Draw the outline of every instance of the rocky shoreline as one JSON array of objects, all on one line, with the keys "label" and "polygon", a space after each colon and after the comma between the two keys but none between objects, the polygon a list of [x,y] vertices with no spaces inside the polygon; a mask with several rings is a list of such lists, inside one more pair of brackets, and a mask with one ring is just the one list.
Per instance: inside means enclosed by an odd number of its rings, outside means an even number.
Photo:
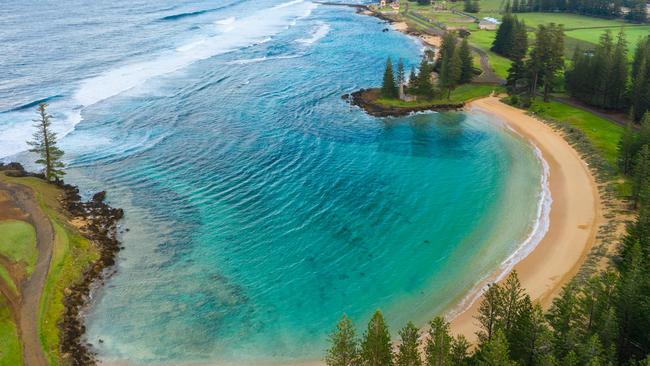
[{"label": "rocky shoreline", "polygon": [[[66,289],[64,294],[63,303],[65,307],[63,318],[58,325],[61,331],[60,346],[62,355],[74,366],[81,366],[96,365],[97,361],[90,344],[84,343],[82,338],[85,332],[85,328],[82,316],[83,309],[88,305],[90,292],[97,285],[102,285],[104,279],[110,274],[106,271],[114,266],[117,253],[122,249],[117,236],[117,222],[125,216],[123,210],[119,208],[113,208],[104,202],[106,195],[105,191],[97,193],[87,203],[81,200],[78,187],[60,182],[53,183],[65,192],[60,205],[66,210],[65,215],[82,223],[79,228],[80,234],[95,244],[99,251],[99,258],[82,272],[82,280]],[[30,176],[44,179],[43,174],[29,173],[18,163],[0,164],[0,171],[6,171],[7,175],[15,177],[25,177]]]},{"label": "rocky shoreline", "polygon": [[409,115],[413,113],[431,111],[439,111],[462,110],[466,104],[462,102],[458,103],[434,103],[415,106],[406,106],[402,107],[382,105],[376,102],[379,97],[379,89],[374,88],[372,89],[361,89],[350,94],[344,94],[341,98],[347,101],[352,105],[358,106],[370,115],[377,117],[397,117]]}]

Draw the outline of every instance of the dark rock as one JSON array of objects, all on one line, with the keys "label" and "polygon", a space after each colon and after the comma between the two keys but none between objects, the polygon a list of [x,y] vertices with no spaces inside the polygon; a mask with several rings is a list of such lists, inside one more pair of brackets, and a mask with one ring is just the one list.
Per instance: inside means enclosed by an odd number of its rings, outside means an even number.
[{"label": "dark rock", "polygon": [[105,200],[106,196],[106,191],[102,191],[94,194],[92,198],[92,201],[97,202],[102,202]]}]

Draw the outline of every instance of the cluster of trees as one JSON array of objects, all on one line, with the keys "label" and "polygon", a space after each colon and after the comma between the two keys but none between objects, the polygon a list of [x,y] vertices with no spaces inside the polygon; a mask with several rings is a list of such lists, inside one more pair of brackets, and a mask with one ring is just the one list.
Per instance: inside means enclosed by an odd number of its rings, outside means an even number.
[{"label": "cluster of trees", "polygon": [[478,13],[480,10],[480,5],[479,0],[464,0],[464,11],[470,13]]},{"label": "cluster of trees", "polygon": [[608,29],[601,37],[599,43],[593,52],[586,52],[580,49],[576,49],[571,66],[565,73],[566,88],[570,95],[587,103],[602,108],[620,110],[631,108],[631,114],[635,120],[640,120],[644,113],[650,109],[650,37],[646,36],[638,42],[631,68],[628,64],[627,43],[625,33],[621,30],[615,43],[611,34]]},{"label": "cluster of trees", "polygon": [[[398,332],[400,339],[397,348],[392,344],[390,332],[380,311],[375,312],[360,340],[356,336],[351,320],[344,315],[329,338],[330,344],[325,360],[328,366],[461,366],[465,365],[490,366],[561,366],[650,365],[650,291],[650,193],[646,192],[646,200],[635,223],[629,227],[621,252],[619,265],[613,270],[598,274],[581,284],[572,283],[566,286],[546,312],[526,294],[514,272],[501,284],[492,284],[485,293],[476,319],[480,325],[477,335],[478,343],[473,352],[468,341],[461,335],[454,337],[449,334],[449,325],[439,316],[430,321],[425,336],[410,322]],[[650,191],[650,180],[646,188]]]},{"label": "cluster of trees", "polygon": [[528,46],[527,30],[524,21],[519,21],[516,16],[509,12],[508,12],[502,17],[502,22],[497,31],[491,49],[496,53],[513,60],[522,59],[525,57]]},{"label": "cluster of trees", "polygon": [[641,23],[644,22],[648,22],[649,20],[647,12],[646,0],[630,0],[625,5],[629,7],[629,11],[625,18],[631,22]]},{"label": "cluster of trees", "polygon": [[31,147],[30,152],[37,154],[38,158],[35,162],[43,167],[43,173],[46,180],[51,181],[59,181],[65,175],[64,164],[61,160],[64,153],[57,145],[57,136],[51,127],[51,121],[53,117],[47,113],[47,103],[41,103],[37,108],[38,117],[32,121],[36,130],[33,135],[33,139],[27,142]]},{"label": "cluster of trees", "polygon": [[[428,53],[423,57],[418,69],[412,68],[407,81],[405,77],[403,61],[399,60],[396,73],[393,71],[392,60],[387,59],[381,90],[382,98],[394,99],[398,97],[400,87],[404,88],[410,94],[430,98],[440,95],[443,90],[447,92],[448,99],[452,89],[458,85],[472,81],[474,74],[474,68],[472,54],[466,38],[459,42],[454,32],[447,32],[443,37],[438,56],[432,63]],[[438,72],[438,84],[434,85],[432,78],[434,72]]]},{"label": "cluster of trees", "polygon": [[[527,95],[527,100],[534,99],[541,85],[543,89],[544,100],[548,101],[552,86],[556,83],[559,73],[564,67],[564,59],[563,55],[564,45],[564,26],[551,23],[547,25],[539,25],[536,33],[535,42],[528,56],[525,48],[521,51],[510,55],[513,62],[509,71],[506,85],[510,93],[515,95],[523,93]],[[524,37],[512,37],[518,44],[512,47],[522,48]],[[516,21],[513,16],[513,30]]]}]

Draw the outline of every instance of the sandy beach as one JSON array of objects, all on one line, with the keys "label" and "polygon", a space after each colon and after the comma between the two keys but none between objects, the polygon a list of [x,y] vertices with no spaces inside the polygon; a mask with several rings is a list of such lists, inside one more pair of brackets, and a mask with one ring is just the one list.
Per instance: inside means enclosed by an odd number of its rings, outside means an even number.
[{"label": "sandy beach", "polygon": [[[546,309],[560,290],[576,273],[595,241],[598,228],[603,221],[600,198],[596,183],[586,164],[564,138],[549,126],[528,115],[524,111],[502,103],[497,97],[489,97],[473,101],[468,106],[468,110],[475,110],[492,115],[503,121],[519,134],[539,148],[549,167],[549,182],[552,199],[549,230],[533,252],[514,266],[522,285],[534,300],[541,302]],[[476,338],[475,333],[478,328],[476,317],[480,300],[451,320],[451,331],[455,334],[462,334],[472,341]]]}]

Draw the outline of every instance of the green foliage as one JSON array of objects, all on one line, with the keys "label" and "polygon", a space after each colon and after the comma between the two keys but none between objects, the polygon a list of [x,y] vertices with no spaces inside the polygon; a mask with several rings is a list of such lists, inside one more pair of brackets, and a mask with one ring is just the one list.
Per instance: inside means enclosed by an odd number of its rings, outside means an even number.
[{"label": "green foliage", "polygon": [[406,326],[399,331],[399,333],[401,340],[396,357],[395,366],[421,366],[422,363],[419,351],[420,342],[419,339],[419,330],[412,322],[408,322]]},{"label": "green foliage", "polygon": [[526,64],[526,66],[531,76],[530,89],[531,96],[534,99],[537,92],[537,88],[541,80],[544,87],[544,101],[548,101],[552,83],[555,78],[557,73],[563,68],[564,64],[563,50],[564,48],[564,33],[563,26],[551,23],[547,25],[539,25],[536,34],[534,46],[530,53],[530,57]]},{"label": "green foliage", "polygon": [[459,335],[453,339],[450,351],[451,364],[455,366],[465,366],[469,364],[469,358],[470,354],[469,350],[471,345],[467,339],[463,335]]},{"label": "green foliage", "polygon": [[456,36],[451,32],[447,32],[443,37],[439,58],[440,67],[439,78],[439,86],[444,89],[448,89],[447,98],[449,99],[451,94],[451,90],[459,83],[461,74],[461,60],[458,48],[456,44]]},{"label": "green foliage", "polygon": [[359,364],[359,346],[351,320],[344,314],[337,325],[335,330],[330,334],[329,339],[331,346],[327,351],[325,358],[325,361],[328,366],[354,366]]},{"label": "green foliage", "polygon": [[524,58],[528,47],[528,43],[527,39],[528,35],[526,27],[524,22],[517,19],[517,16],[513,16],[511,13],[507,13],[502,17],[502,22],[497,30],[495,39],[492,45],[491,50],[512,60],[520,60]]},{"label": "green foliage", "polygon": [[631,105],[632,115],[635,120],[640,120],[645,113],[650,110],[650,36],[646,36],[644,39],[640,40],[637,46],[632,67]]},{"label": "green foliage", "polygon": [[425,346],[425,358],[427,366],[451,366],[452,364],[451,352],[452,342],[452,338],[449,334],[449,325],[442,317],[435,317],[429,324],[428,338],[427,338]]},{"label": "green foliage", "polygon": [[476,362],[476,366],[514,366],[517,364],[510,359],[507,339],[506,338],[502,330],[498,329],[494,334],[492,338],[482,343],[481,344],[477,353]]},{"label": "green foliage", "polygon": [[468,43],[467,38],[463,38],[459,50],[459,56],[461,65],[460,68],[459,84],[467,83],[471,81],[474,75],[474,70],[473,59],[470,48]]},{"label": "green foliage", "polygon": [[491,340],[495,332],[498,328],[501,317],[502,309],[502,302],[501,287],[497,283],[489,285],[483,296],[483,299],[480,305],[477,317],[481,327],[481,329],[477,334],[480,341],[485,342]]},{"label": "green foliage", "polygon": [[398,91],[393,72],[392,63],[389,57],[386,62],[382,86],[381,91],[381,95],[385,98],[397,98],[398,94]]},{"label": "green foliage", "polygon": [[381,312],[377,310],[368,324],[367,330],[364,334],[361,344],[361,365],[366,366],[389,366],[393,365],[393,357],[390,333]]},{"label": "green foliage", "polygon": [[48,105],[42,102],[37,108],[38,118],[33,120],[36,131],[33,136],[33,140],[27,142],[32,147],[29,151],[38,155],[40,157],[35,162],[43,167],[43,172],[47,181],[59,181],[65,173],[63,169],[65,164],[61,161],[64,152],[57,147],[57,134],[51,130],[51,122],[52,116],[47,113],[46,109]]}]

